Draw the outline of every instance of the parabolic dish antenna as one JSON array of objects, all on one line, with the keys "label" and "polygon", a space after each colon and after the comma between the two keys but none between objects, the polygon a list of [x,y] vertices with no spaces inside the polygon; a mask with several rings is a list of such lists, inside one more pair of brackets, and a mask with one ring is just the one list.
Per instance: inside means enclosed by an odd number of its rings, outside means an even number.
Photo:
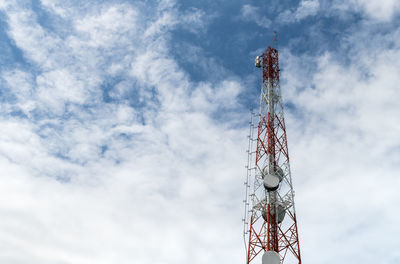
[{"label": "parabolic dish antenna", "polygon": [[280,264],[280,257],[278,253],[274,251],[267,251],[263,254],[262,259],[262,264]]},{"label": "parabolic dish antenna", "polygon": [[[271,206],[271,217],[273,217],[277,222],[279,224],[284,220],[285,214],[286,213],[285,208],[282,204],[278,203],[275,210],[274,206]],[[267,213],[264,207],[262,211],[262,216],[265,221],[267,221]],[[275,213],[277,210],[277,219],[275,219]]]},{"label": "parabolic dish antenna", "polygon": [[264,176],[264,186],[267,190],[272,191],[276,190],[278,187],[280,182],[278,177],[272,174],[268,174]]},{"label": "parabolic dish antenna", "polygon": [[277,189],[284,176],[283,170],[278,166],[276,172],[271,174],[269,173],[268,172],[268,166],[267,166],[263,169],[262,174],[263,178],[264,186],[268,191],[273,191]]}]

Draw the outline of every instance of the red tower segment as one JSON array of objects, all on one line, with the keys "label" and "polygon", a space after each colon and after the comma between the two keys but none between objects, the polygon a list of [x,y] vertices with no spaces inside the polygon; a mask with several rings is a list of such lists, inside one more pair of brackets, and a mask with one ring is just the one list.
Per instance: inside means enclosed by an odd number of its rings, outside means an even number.
[{"label": "red tower segment", "polygon": [[[274,48],[268,47],[263,54],[256,59],[256,66],[262,68],[262,83],[260,101],[259,121],[257,127],[251,122],[250,126],[248,170],[247,179],[245,183],[246,187],[244,236],[246,241],[247,258],[246,263],[252,262],[261,252],[265,252],[263,258],[263,264],[276,263],[301,263],[300,251],[294,200],[294,193],[291,176],[285,124],[279,79],[279,58],[276,43]],[[252,142],[256,142],[256,151],[252,152]],[[257,128],[256,136],[253,129]]]}]

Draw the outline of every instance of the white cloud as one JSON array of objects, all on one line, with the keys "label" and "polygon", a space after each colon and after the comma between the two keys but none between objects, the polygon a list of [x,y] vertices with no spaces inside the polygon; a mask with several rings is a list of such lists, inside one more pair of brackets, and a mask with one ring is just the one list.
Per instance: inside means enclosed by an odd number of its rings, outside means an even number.
[{"label": "white cloud", "polygon": [[307,17],[316,15],[318,12],[320,7],[319,0],[302,0],[294,11],[290,10],[286,10],[279,14],[278,19],[279,23],[290,23],[297,22]]},{"label": "white cloud", "polygon": [[64,69],[60,69],[43,73],[37,77],[37,86],[38,84],[37,93],[38,99],[42,102],[48,107],[57,113],[61,115],[64,111],[64,102],[82,104],[89,100],[89,99],[94,100],[93,95],[89,94],[90,89],[85,89],[84,83],[76,79],[71,73]]},{"label": "white cloud", "polygon": [[113,6],[102,9],[100,14],[97,12],[90,14],[73,22],[75,27],[79,34],[87,35],[87,41],[86,45],[97,48],[99,47],[106,48],[115,47],[121,45],[115,42],[122,42],[127,45],[131,41],[130,37],[139,35],[141,30],[137,24],[138,11],[127,5],[121,5],[117,6]]},{"label": "white cloud", "polygon": [[281,13],[278,20],[285,23],[290,23],[299,21],[304,18],[318,14],[344,18],[348,18],[352,16],[356,13],[361,15],[365,19],[377,22],[388,22],[394,18],[400,11],[400,3],[395,0],[353,0],[349,1],[341,0],[328,1],[310,0],[302,0],[299,4],[296,10],[286,10]]},{"label": "white cloud", "polygon": [[[241,81],[232,76],[211,82],[194,83],[170,54],[169,31],[182,26],[179,17],[185,16],[190,23],[198,24],[204,14],[197,10],[182,15],[171,1],[161,1],[157,6],[82,3],[78,8],[64,1],[43,1],[47,8],[70,26],[65,36],[50,31],[39,24],[34,13],[25,6],[0,4],[7,16],[8,34],[38,71],[33,72],[20,68],[4,71],[0,75],[7,91],[16,98],[1,105],[0,134],[0,192],[4,198],[0,202],[0,247],[0,263],[133,263],[187,263],[226,262],[241,263],[244,259],[240,222],[245,153],[246,130],[235,126],[239,120],[247,120],[247,114],[238,113],[237,97],[244,89]],[[349,65],[343,65],[332,52],[316,58],[307,56],[295,57],[284,49],[281,53],[283,98],[292,103],[296,110],[286,110],[288,132],[303,261],[310,263],[337,263],[338,252],[351,263],[396,260],[396,237],[381,237],[382,232],[389,234],[398,232],[399,216],[395,210],[399,197],[398,193],[399,127],[397,123],[399,90],[395,84],[399,82],[399,32],[373,37],[364,27],[343,42],[352,47]],[[314,1],[303,1],[297,10],[299,19],[312,15],[318,8]],[[241,12],[250,20],[265,26],[270,22],[251,18],[253,7],[248,4]],[[116,80],[107,89],[114,102],[104,102],[101,85]],[[147,104],[143,107],[130,104],[132,97]],[[27,117],[8,115],[16,109],[21,109]],[[225,118],[216,120],[212,117],[218,108]],[[308,62],[315,63],[316,69],[307,66]]]},{"label": "white cloud", "polygon": [[4,72],[2,77],[5,81],[7,85],[12,90],[14,95],[17,99],[17,107],[22,110],[23,114],[29,115],[30,111],[34,110],[36,106],[36,103],[34,99],[34,82],[35,84],[34,77],[30,74],[20,70],[10,71]]},{"label": "white cloud", "polygon": [[306,17],[315,15],[317,12],[319,8],[319,1],[317,0],[302,0],[299,5],[299,6],[296,11],[295,16],[297,20],[300,20]]},{"label": "white cloud", "polygon": [[260,10],[256,7],[248,4],[244,4],[241,10],[241,15],[242,19],[246,21],[250,21],[256,23],[258,26],[266,28],[269,28],[272,22],[271,21],[271,20],[266,17],[261,15],[260,12]]},{"label": "white cloud", "polygon": [[345,12],[350,11],[354,12],[355,11],[359,12],[363,14],[368,18],[373,20],[387,22],[391,20],[394,16],[400,12],[400,3],[395,0],[357,0],[347,1],[337,0],[332,3],[332,9],[337,9]]},{"label": "white cloud", "polygon": [[298,22],[310,16],[320,15],[323,16],[331,16],[343,18],[348,18],[354,16],[354,14],[360,14],[364,19],[377,22],[390,22],[400,11],[400,3],[395,0],[387,0],[383,1],[379,0],[353,0],[349,1],[339,0],[331,1],[309,0],[302,0],[296,8],[284,10],[279,15],[277,19],[278,23],[293,23]]},{"label": "white cloud", "polygon": [[[217,122],[211,116],[216,108],[234,109],[238,106],[236,98],[242,89],[240,81],[232,79],[200,84],[193,83],[169,54],[168,31],[179,26],[179,14],[172,1],[160,1],[158,5],[150,7],[117,4],[85,6],[85,13],[67,3],[43,1],[48,11],[60,16],[70,28],[66,35],[59,35],[43,27],[28,6],[13,5],[4,8],[9,26],[9,34],[23,54],[39,71],[30,73],[25,68],[4,72],[0,75],[17,102],[8,101],[0,123],[2,134],[0,138],[0,163],[3,169],[1,191],[8,201],[0,202],[0,213],[2,217],[0,245],[7,250],[0,253],[0,263],[131,263],[133,258],[138,263],[198,262],[224,261],[227,257],[216,254],[222,249],[228,257],[239,259],[242,254],[237,249],[241,242],[231,230],[240,228],[240,207],[234,209],[241,199],[235,193],[241,193],[244,154],[242,146],[245,139],[242,129],[233,129],[231,121]],[[122,79],[110,88],[109,94],[119,103],[103,103],[103,90],[99,88],[109,77]],[[11,108],[21,108],[25,102],[32,102],[32,107],[22,108],[28,118],[7,116]],[[197,24],[203,14],[195,9],[193,14],[185,13],[186,22]],[[138,96],[147,106],[143,108],[129,105],[130,96]]]},{"label": "white cloud", "polygon": [[[347,40],[352,48],[345,54],[352,54],[347,65],[343,65],[335,54],[327,53],[317,58],[303,57],[291,57],[284,51],[280,58],[288,58],[283,76],[286,90],[285,97],[294,104],[295,110],[289,111],[287,117],[288,126],[294,128],[289,138],[291,145],[291,150],[293,170],[297,172],[295,180],[297,191],[297,206],[303,243],[303,257],[311,263],[325,262],[332,263],[338,252],[350,262],[362,261],[369,263],[377,262],[384,255],[383,262],[392,263],[396,258],[396,253],[384,254],[382,248],[387,252],[395,252],[397,247],[395,239],[379,239],[379,233],[400,233],[396,226],[389,224],[399,221],[400,215],[392,210],[400,198],[394,186],[398,186],[400,127],[397,121],[400,110],[397,100],[400,96],[400,91],[396,85],[399,81],[399,62],[400,57],[398,31],[386,35],[382,34],[375,35],[372,40],[367,25],[350,36]],[[380,253],[368,253],[371,248],[377,249]],[[309,64],[316,64],[316,68],[303,66]],[[379,220],[374,219],[376,215],[380,215]]]}]

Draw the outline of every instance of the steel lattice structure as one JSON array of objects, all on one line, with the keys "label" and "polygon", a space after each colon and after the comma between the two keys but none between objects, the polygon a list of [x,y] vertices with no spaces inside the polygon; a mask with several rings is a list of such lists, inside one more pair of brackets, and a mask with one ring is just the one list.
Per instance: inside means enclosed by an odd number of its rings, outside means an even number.
[{"label": "steel lattice structure", "polygon": [[301,263],[299,241],[294,199],[294,193],[291,176],[285,123],[279,79],[279,60],[278,51],[275,43],[273,48],[269,46],[263,54],[256,59],[256,66],[262,68],[262,83],[260,99],[260,107],[257,127],[252,121],[257,117],[252,113],[250,128],[247,172],[247,178],[245,182],[246,189],[244,227],[244,236],[246,248],[246,263],[250,264],[261,252],[265,255],[275,255],[276,261],[273,256],[263,256],[263,264],[276,263]]}]

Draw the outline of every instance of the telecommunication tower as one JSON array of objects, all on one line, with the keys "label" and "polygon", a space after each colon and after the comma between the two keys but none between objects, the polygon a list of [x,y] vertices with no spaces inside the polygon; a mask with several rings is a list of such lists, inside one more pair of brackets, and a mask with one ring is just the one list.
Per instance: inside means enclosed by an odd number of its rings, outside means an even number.
[{"label": "telecommunication tower", "polygon": [[285,123],[279,78],[279,60],[275,34],[272,47],[268,46],[266,50],[255,59],[255,66],[262,69],[262,81],[260,99],[260,107],[258,117],[258,125],[253,124],[256,116],[253,112],[251,116],[248,154],[247,175],[245,183],[246,188],[244,224],[244,230],[243,234],[246,248],[246,264],[250,263],[262,255],[261,264],[301,263],[300,248],[294,200],[294,193],[291,176]]}]

